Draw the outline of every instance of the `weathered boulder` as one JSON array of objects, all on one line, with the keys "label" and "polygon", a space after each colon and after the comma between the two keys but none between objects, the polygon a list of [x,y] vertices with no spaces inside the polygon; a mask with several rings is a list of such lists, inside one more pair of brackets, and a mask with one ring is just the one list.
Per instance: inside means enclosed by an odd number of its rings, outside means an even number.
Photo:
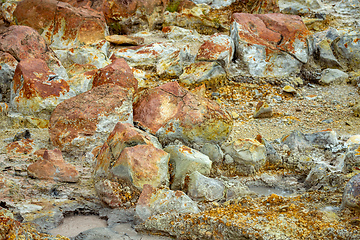
[{"label": "weathered boulder", "polygon": [[27,169],[29,176],[36,178],[43,179],[47,179],[65,182],[77,182],[79,178],[79,173],[74,166],[69,163],[66,163],[62,156],[61,150],[55,149],[53,150],[45,150],[43,154],[39,160],[29,165]]},{"label": "weathered boulder", "polygon": [[145,184],[142,192],[136,206],[136,215],[140,220],[144,221],[153,215],[170,212],[181,213],[196,213],[200,212],[196,202],[195,202],[182,191],[174,191],[164,188],[155,188],[150,185]]},{"label": "weathered boulder", "polygon": [[137,145],[133,147],[126,147],[121,153],[118,159],[114,163],[110,171],[113,176],[117,178],[123,179],[132,183],[136,187],[140,190],[142,190],[144,184],[149,184],[154,187],[167,186],[169,182],[169,175],[168,166],[170,155],[164,151],[152,145]]},{"label": "weathered boulder", "polygon": [[73,97],[75,94],[70,88],[68,84],[65,80],[61,79],[49,69],[45,61],[34,58],[28,58],[19,62],[16,68],[11,89],[11,98],[10,102],[13,108],[23,114],[37,116],[45,119],[49,119],[50,115],[57,105],[66,99]]},{"label": "weathered boulder", "polygon": [[10,102],[10,96],[11,82],[12,82],[16,66],[17,66],[18,62],[15,58],[8,53],[7,53],[0,51],[0,101],[6,102]]},{"label": "weathered boulder", "polygon": [[95,189],[97,194],[102,201],[106,203],[109,207],[113,208],[128,207],[134,206],[140,194],[139,190],[135,186],[130,185],[126,182],[111,181],[108,179],[100,180],[96,181],[95,185]]},{"label": "weathered boulder", "polygon": [[205,41],[200,47],[197,54],[196,59],[196,60],[201,61],[217,61],[223,68],[227,69],[233,58],[235,48],[233,40],[228,36],[220,33],[215,33],[217,34],[212,35],[209,40]]},{"label": "weathered boulder", "polygon": [[346,185],[345,188],[343,195],[342,203],[342,207],[348,207],[358,209],[360,208],[360,199],[359,201],[360,195],[360,174],[358,174],[353,177],[350,180]]},{"label": "weathered boulder", "polygon": [[113,51],[114,55],[119,58],[124,58],[128,64],[132,67],[138,67],[147,68],[156,66],[156,63],[162,58],[174,53],[175,52],[180,50],[171,43],[165,42],[161,42],[159,43],[154,43],[144,46],[132,47],[119,49]]},{"label": "weathered boulder", "polygon": [[360,34],[354,33],[350,34],[345,34],[336,39],[332,42],[331,46],[333,50],[334,54],[345,69],[352,70],[356,70],[360,69],[360,38]]},{"label": "weathered boulder", "polygon": [[105,84],[112,83],[110,84],[115,84],[127,89],[132,89],[136,94],[138,90],[138,82],[135,78],[132,71],[129,66],[125,60],[121,58],[116,58],[118,59],[113,60],[113,62],[105,67],[98,70],[93,80],[92,84],[92,88]]},{"label": "weathered boulder", "polygon": [[80,65],[89,64],[93,65],[97,68],[102,68],[106,66],[112,62],[108,59],[110,45],[106,40],[102,40],[93,44],[75,47],[68,49],[54,49],[54,51],[63,65],[67,68],[74,64],[82,64]]},{"label": "weathered boulder", "polygon": [[210,143],[206,143],[201,147],[200,152],[201,152],[207,156],[208,156],[211,161],[214,162],[222,162],[223,158],[224,158],[224,154],[219,145]]},{"label": "weathered boulder", "polygon": [[28,58],[35,58],[44,60],[50,69],[62,79],[67,80],[68,78],[67,74],[65,69],[61,63],[57,58],[55,54],[48,46],[43,38],[33,29],[29,27],[25,26],[10,26],[7,30],[0,35],[0,50],[8,53],[12,55],[17,61],[24,60]]},{"label": "weathered boulder", "polygon": [[255,174],[261,167],[265,165],[266,161],[266,149],[264,145],[255,140],[251,139],[239,139],[231,142],[227,142],[222,145],[222,150],[223,148],[225,154],[229,154],[234,160],[238,173],[242,174],[247,175]]},{"label": "weathered boulder", "polygon": [[63,151],[71,153],[91,151],[94,147],[102,145],[114,127],[119,121],[124,122],[132,122],[133,118],[132,103],[132,91],[113,84],[105,84],[84,93],[76,96],[63,102],[56,107],[51,116],[50,121],[49,132],[52,143],[57,147]]},{"label": "weathered boulder", "polygon": [[190,148],[183,145],[170,145],[163,149],[170,154],[171,174],[172,183],[171,184],[171,189],[176,190],[182,189],[185,185],[185,178],[190,174],[195,171],[205,175],[209,175],[211,169],[212,163],[209,157],[196,150]]},{"label": "weathered boulder", "polygon": [[14,13],[14,17],[16,18],[17,24],[30,26],[39,32],[50,46],[54,48],[61,49],[79,46],[88,44],[103,40],[106,35],[108,35],[108,31],[105,19],[103,15],[89,8],[76,8],[68,4],[61,1],[51,0],[24,0],[19,3]]},{"label": "weathered boulder", "polygon": [[156,65],[156,73],[163,77],[176,78],[180,76],[183,72],[183,68],[193,62],[193,56],[191,55],[189,45],[185,45],[185,46],[159,59]]},{"label": "weathered boulder", "polygon": [[129,123],[123,123],[119,122],[116,125],[97,155],[96,160],[94,171],[95,178],[104,177],[111,177],[109,174],[114,164],[119,158],[123,150],[128,147],[133,147],[137,145],[152,145],[158,149],[162,149],[161,145],[156,138],[152,135],[140,130]]},{"label": "weathered boulder", "polygon": [[308,61],[308,51],[306,38],[309,34],[309,32],[299,16],[274,13],[272,14],[257,14],[233,13],[234,20],[231,29],[231,37],[235,44],[235,56],[241,63],[241,67],[244,72],[251,75],[260,76],[285,76],[299,71],[301,66]]},{"label": "weathered boulder", "polygon": [[74,91],[76,95],[78,95],[87,91],[91,89],[93,80],[97,72],[96,67],[92,65],[88,64],[82,65],[76,64],[74,64],[68,68],[68,72],[70,79],[66,82],[70,85],[70,89]]},{"label": "weathered boulder", "polygon": [[190,197],[195,200],[215,201],[223,198],[225,194],[225,186],[223,182],[219,180],[207,177],[203,175],[197,171],[193,171],[189,176],[187,192]]},{"label": "weathered boulder", "polygon": [[190,87],[198,86],[204,83],[210,87],[217,85],[226,79],[226,73],[224,69],[216,62],[200,61],[201,62],[196,62],[189,65],[184,68],[183,73],[179,77],[179,82],[187,86],[192,86]]},{"label": "weathered boulder", "polygon": [[165,34],[166,32],[166,37],[169,39],[175,40],[190,41],[188,42],[195,41],[200,41],[200,36],[197,32],[196,30],[193,30],[179,27],[175,26],[166,26],[162,28],[162,30]]},{"label": "weathered boulder", "polygon": [[207,142],[220,143],[226,140],[232,128],[233,121],[230,115],[216,103],[194,94],[179,86],[178,82],[170,82],[145,92],[141,98],[134,104],[134,122],[147,129],[153,134],[155,134],[164,146],[178,139],[191,147],[191,143],[203,144]]},{"label": "weathered boulder", "polygon": [[326,85],[333,84],[345,84],[349,76],[348,74],[340,70],[336,69],[324,69],[320,80],[320,84]]}]

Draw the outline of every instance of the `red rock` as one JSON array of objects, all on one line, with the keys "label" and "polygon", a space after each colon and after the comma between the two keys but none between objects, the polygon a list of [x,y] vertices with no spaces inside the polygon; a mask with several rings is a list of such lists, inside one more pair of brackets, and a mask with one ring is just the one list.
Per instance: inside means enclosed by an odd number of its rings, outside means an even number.
[{"label": "red rock", "polygon": [[45,150],[41,158],[41,159],[30,165],[29,165],[27,169],[29,176],[36,178],[50,180],[55,180],[65,182],[77,182],[79,177],[79,173],[78,172],[73,165],[65,162],[63,158],[60,150],[56,149],[52,150]]},{"label": "red rock", "polygon": [[136,187],[140,190],[142,189],[144,184],[149,184],[154,187],[158,187],[162,185],[169,185],[169,177],[168,166],[170,155],[164,151],[155,147],[152,145],[138,145],[133,147],[127,147],[121,152],[120,156],[116,161],[112,167],[111,172],[115,177],[129,181]]},{"label": "red rock", "polygon": [[114,129],[109,136],[107,140],[102,147],[99,153],[96,157],[96,162],[94,172],[95,177],[108,176],[110,170],[114,163],[120,156],[123,150],[127,147],[132,147],[136,145],[147,145],[145,144],[153,145],[161,150],[161,146],[155,137],[139,129],[135,128],[132,124],[128,123],[124,123],[118,122]]},{"label": "red rock", "polygon": [[295,42],[297,40],[306,43],[306,38],[310,33],[299,16],[295,15],[289,15],[277,13],[267,14],[256,14],[238,13],[234,13],[233,18],[241,27],[238,33],[240,40],[252,44],[256,44],[263,45],[273,50],[278,50],[285,51],[296,55]]},{"label": "red rock", "polygon": [[132,71],[127,63],[124,59],[120,58],[113,60],[113,62],[107,66],[103,68],[98,70],[94,78],[92,85],[93,88],[104,84],[111,83],[118,85],[127,89],[133,89],[135,93],[138,91],[138,82],[135,78]]},{"label": "red rock", "polygon": [[233,122],[231,116],[216,103],[200,96],[194,94],[183,88],[176,82],[170,82],[153,89],[148,90],[134,105],[134,122],[138,122],[139,125],[147,129],[158,137],[160,142],[165,144],[178,139],[186,143],[194,143],[215,142],[220,143],[227,139],[228,135],[231,131]]},{"label": "red rock", "polygon": [[229,36],[219,33],[215,33],[217,34],[212,35],[209,40],[205,41],[200,47],[198,51],[198,53],[195,60],[204,61],[210,60],[214,61],[219,60],[223,60],[227,68],[228,66],[232,60],[235,48],[234,49],[234,44],[231,38]]},{"label": "red rock", "polygon": [[95,147],[103,144],[111,131],[112,131],[117,122],[132,122],[132,91],[113,84],[105,84],[67,100],[58,105],[51,115],[49,130],[51,140],[54,145],[64,151],[90,151]]},{"label": "red rock", "polygon": [[103,39],[107,33],[106,22],[103,14],[88,8],[77,8],[63,2],[54,0],[24,0],[19,3],[14,13],[18,24],[30,26],[39,32],[44,37],[48,44],[58,47],[66,47],[92,43]]},{"label": "red rock", "polygon": [[13,142],[8,144],[6,147],[6,150],[7,154],[15,155],[18,156],[23,155],[27,155],[34,152],[35,150],[35,145],[33,140],[31,139],[21,139],[23,140]]},{"label": "red rock", "polygon": [[41,114],[41,117],[48,118],[56,106],[66,98],[70,98],[76,94],[70,91],[70,87],[66,81],[62,79],[52,78],[56,76],[48,67],[45,61],[39,59],[29,58],[21,61],[16,68],[13,80],[11,103],[19,112],[26,114]]},{"label": "red rock", "polygon": [[25,26],[10,26],[7,30],[0,35],[0,51],[6,52],[10,54],[18,61],[24,60],[28,58],[35,58],[39,59],[44,60],[50,69],[60,76],[66,80],[67,76],[65,70],[53,51],[48,47],[44,39],[33,29],[29,27]]}]

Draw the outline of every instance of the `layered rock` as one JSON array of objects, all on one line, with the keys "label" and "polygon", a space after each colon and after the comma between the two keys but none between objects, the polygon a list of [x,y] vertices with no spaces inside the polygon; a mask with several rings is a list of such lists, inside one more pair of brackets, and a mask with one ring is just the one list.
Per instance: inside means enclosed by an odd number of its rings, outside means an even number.
[{"label": "layered rock", "polygon": [[239,66],[246,73],[257,76],[285,76],[294,73],[299,72],[301,66],[308,61],[308,51],[306,38],[309,34],[309,32],[299,16],[279,14],[257,14],[233,13],[234,20],[231,29],[231,36],[235,44],[235,52],[236,58],[240,61],[243,66]]},{"label": "layered rock", "polygon": [[51,140],[54,145],[63,151],[74,152],[82,152],[91,151],[94,147],[103,145],[108,135],[119,121],[124,122],[132,122],[133,117],[132,108],[132,91],[113,84],[105,84],[70,99],[66,100],[57,106],[51,116],[49,130]]},{"label": "layered rock", "polygon": [[172,142],[177,139],[186,143],[192,144],[193,143],[202,144],[207,142],[220,143],[226,140],[232,128],[233,121],[229,114],[220,107],[217,103],[193,94],[183,88],[181,88],[177,82],[171,82],[147,91],[134,105],[134,121],[139,123],[139,125],[147,129],[153,134],[157,136],[162,144],[166,144]]}]

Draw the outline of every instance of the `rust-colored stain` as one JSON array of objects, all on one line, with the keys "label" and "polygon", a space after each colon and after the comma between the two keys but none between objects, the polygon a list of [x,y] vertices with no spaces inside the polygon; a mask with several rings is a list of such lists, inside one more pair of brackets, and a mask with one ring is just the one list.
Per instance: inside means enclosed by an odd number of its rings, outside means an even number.
[{"label": "rust-colored stain", "polygon": [[26,154],[30,153],[33,149],[33,140],[31,139],[22,139],[24,140],[14,142],[7,145],[6,148],[7,152],[9,153],[13,152]]},{"label": "rust-colored stain", "polygon": [[186,152],[190,154],[192,154],[192,152],[191,148],[190,148],[186,146],[181,146],[179,150],[181,151],[179,152],[185,153]]}]

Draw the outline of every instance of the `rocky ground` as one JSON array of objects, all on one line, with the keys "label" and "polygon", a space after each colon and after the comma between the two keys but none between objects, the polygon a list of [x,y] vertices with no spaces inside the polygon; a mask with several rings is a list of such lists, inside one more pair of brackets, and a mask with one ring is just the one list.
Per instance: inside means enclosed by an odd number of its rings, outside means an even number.
[{"label": "rocky ground", "polygon": [[[9,0],[1,4],[2,21],[0,25],[0,84],[2,101],[0,105],[0,235],[2,239],[69,239],[139,239],[360,239],[359,199],[360,165],[359,47],[358,38],[360,4],[359,0],[327,1],[230,1],[231,5],[218,1],[116,1],[114,9],[100,3],[109,1],[64,1],[70,4],[49,0],[44,4],[28,0],[21,2]],[[304,29],[300,35],[289,37],[284,32],[274,48],[274,41],[262,35],[252,38],[242,35],[241,21],[245,18],[258,23],[252,16],[230,17],[234,12],[253,13],[279,12],[301,16],[302,26],[295,17],[292,24]],[[50,235],[68,216],[95,215],[106,221],[106,225],[75,235]],[[261,50],[264,45],[269,66],[256,58]],[[90,21],[81,26],[56,25],[58,21],[79,22]],[[130,225],[143,236],[125,231],[122,224]],[[339,40],[352,47],[350,54],[340,48]],[[339,70],[334,78],[326,76],[326,69]],[[127,39],[109,39],[109,34],[122,34]],[[17,24],[31,26],[21,30],[9,26]],[[335,39],[329,32],[329,27],[337,30]],[[32,13],[23,10],[38,4]],[[200,49],[211,52],[205,58]],[[41,25],[36,19],[41,15],[44,19]],[[274,19],[267,28],[279,24]],[[246,56],[253,45],[257,49]],[[58,12],[54,17],[44,13]],[[250,62],[243,56],[255,57]],[[125,4],[129,12],[121,12]],[[258,31],[265,31],[260,23]],[[68,28],[75,29],[71,35]],[[36,49],[30,48],[36,42]]]}]

